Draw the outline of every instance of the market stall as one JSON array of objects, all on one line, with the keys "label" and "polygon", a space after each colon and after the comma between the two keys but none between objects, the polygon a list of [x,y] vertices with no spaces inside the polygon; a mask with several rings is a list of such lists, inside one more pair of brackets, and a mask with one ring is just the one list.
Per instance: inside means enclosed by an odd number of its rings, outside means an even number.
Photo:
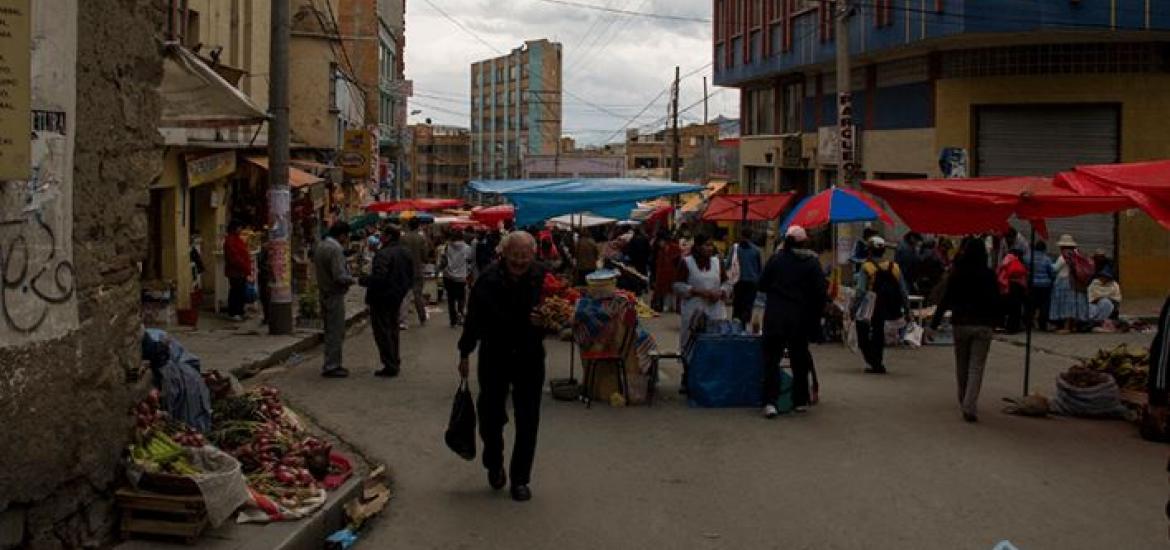
[{"label": "market stall", "polygon": [[499,180],[470,182],[468,186],[479,193],[504,195],[515,208],[515,223],[519,226],[535,225],[557,216],[587,212],[594,215],[626,220],[637,206],[638,201],[701,191],[702,187],[695,185],[635,179],[587,179],[571,178],[556,180]]}]

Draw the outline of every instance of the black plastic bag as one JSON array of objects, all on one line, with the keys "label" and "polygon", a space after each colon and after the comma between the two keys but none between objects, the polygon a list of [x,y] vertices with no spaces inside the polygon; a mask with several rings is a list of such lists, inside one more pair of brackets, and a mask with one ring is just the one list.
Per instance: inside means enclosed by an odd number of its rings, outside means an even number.
[{"label": "black plastic bag", "polygon": [[448,447],[462,458],[469,461],[474,460],[476,453],[476,416],[474,404],[467,379],[463,378],[455,395],[448,427],[445,433],[445,441]]}]

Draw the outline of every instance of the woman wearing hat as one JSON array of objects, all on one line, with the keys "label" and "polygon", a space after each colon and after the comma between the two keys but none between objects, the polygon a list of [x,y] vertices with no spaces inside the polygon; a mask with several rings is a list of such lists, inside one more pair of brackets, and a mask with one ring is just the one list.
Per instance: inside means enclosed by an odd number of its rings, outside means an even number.
[{"label": "woman wearing hat", "polygon": [[1076,324],[1087,320],[1089,316],[1087,295],[1083,286],[1078,283],[1076,275],[1076,264],[1085,260],[1080,254],[1077,243],[1071,235],[1064,234],[1057,243],[1060,255],[1052,265],[1054,277],[1049,319],[1060,327],[1059,333],[1068,334],[1076,328]]}]

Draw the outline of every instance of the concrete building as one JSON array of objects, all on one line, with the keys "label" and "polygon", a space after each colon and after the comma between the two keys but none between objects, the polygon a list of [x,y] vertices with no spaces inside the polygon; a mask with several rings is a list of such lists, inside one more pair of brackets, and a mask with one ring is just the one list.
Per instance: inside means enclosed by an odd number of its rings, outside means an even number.
[{"label": "concrete building", "polygon": [[[290,47],[290,80],[293,84],[290,91],[290,122],[293,146],[337,153],[342,147],[346,130],[362,129],[365,125],[368,99],[356,77],[348,68],[347,55],[340,49],[344,43],[340,30],[328,15],[340,11],[341,0],[292,0],[292,32]],[[327,10],[320,9],[323,3],[328,5]]]},{"label": "concrete building", "polygon": [[148,390],[149,381],[129,382],[126,374],[140,364],[139,268],[147,244],[143,210],[150,183],[160,172],[163,146],[157,130],[161,111],[159,93],[163,56],[157,37],[165,12],[157,0],[39,0],[25,3],[31,13],[6,3],[4,35],[0,42],[0,68],[27,67],[9,74],[4,83],[6,110],[0,121],[11,115],[31,122],[31,132],[4,136],[32,153],[22,176],[0,182],[0,262],[6,277],[0,307],[0,436],[5,451],[0,459],[0,548],[98,548],[113,545],[117,519],[111,496],[121,479],[121,458],[131,434],[126,410]]},{"label": "concrete building", "polygon": [[518,178],[523,174],[522,159],[530,155],[555,155],[561,135],[562,119],[562,52],[560,44],[541,39],[528,42],[504,56],[473,63],[471,67],[471,179],[501,179]]},{"label": "concrete building", "polygon": [[555,155],[528,155],[523,160],[523,179],[572,178],[625,178],[627,173],[626,157],[601,151],[581,150],[575,150]]},{"label": "concrete building", "polygon": [[407,188],[410,192],[404,195],[409,198],[461,198],[469,178],[470,154],[470,134],[466,128],[426,124],[410,125],[411,136],[408,163],[410,176]]},{"label": "concrete building", "polygon": [[[939,157],[945,151],[968,161],[951,172],[973,176],[1050,174],[1080,164],[1138,161],[1170,157],[1170,145],[1163,122],[1170,114],[1170,74],[1168,60],[1170,13],[1140,5],[1039,0],[1026,4],[996,1],[937,0],[924,9],[895,3],[856,3],[848,24],[853,65],[851,87],[861,174],[867,178],[941,177]],[[834,70],[836,40],[829,3],[750,0],[714,0],[714,84],[741,89],[741,179],[754,189],[792,189],[807,194],[836,183],[836,131],[838,107]],[[1128,213],[1051,221],[1052,233],[1071,232],[1086,249],[1102,248],[1118,259],[1127,296],[1163,295],[1170,284],[1170,236],[1142,213]]]},{"label": "concrete building", "polygon": [[405,79],[405,0],[337,0],[340,5],[334,15],[342,34],[346,69],[366,95],[365,119],[370,129],[376,129],[380,155],[377,172],[371,176],[371,185],[376,191],[380,186],[388,195],[396,180],[401,178],[400,168],[407,153],[407,102],[412,93],[412,82]]},{"label": "concrete building", "polygon": [[[644,133],[636,129],[629,130],[626,137],[625,150],[628,171],[634,177],[647,177],[666,180],[670,177],[673,155],[673,130],[668,128],[650,133]],[[715,144],[719,138],[719,124],[693,124],[679,128],[680,143],[679,148],[680,168],[686,167],[686,161],[703,150],[704,143]]]}]

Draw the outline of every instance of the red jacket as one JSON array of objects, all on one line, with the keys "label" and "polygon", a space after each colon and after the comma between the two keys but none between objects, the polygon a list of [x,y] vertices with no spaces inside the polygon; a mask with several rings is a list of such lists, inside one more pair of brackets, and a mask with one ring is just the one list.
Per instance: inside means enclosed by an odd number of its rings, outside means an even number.
[{"label": "red jacket", "polygon": [[229,278],[246,278],[252,276],[252,257],[245,242],[237,232],[236,234],[227,234],[224,241],[225,265],[225,276]]},{"label": "red jacket", "polygon": [[1004,258],[997,271],[997,280],[1001,294],[1008,294],[1013,284],[1026,287],[1028,273],[1027,269],[1019,258],[1014,254],[1008,253]]}]

